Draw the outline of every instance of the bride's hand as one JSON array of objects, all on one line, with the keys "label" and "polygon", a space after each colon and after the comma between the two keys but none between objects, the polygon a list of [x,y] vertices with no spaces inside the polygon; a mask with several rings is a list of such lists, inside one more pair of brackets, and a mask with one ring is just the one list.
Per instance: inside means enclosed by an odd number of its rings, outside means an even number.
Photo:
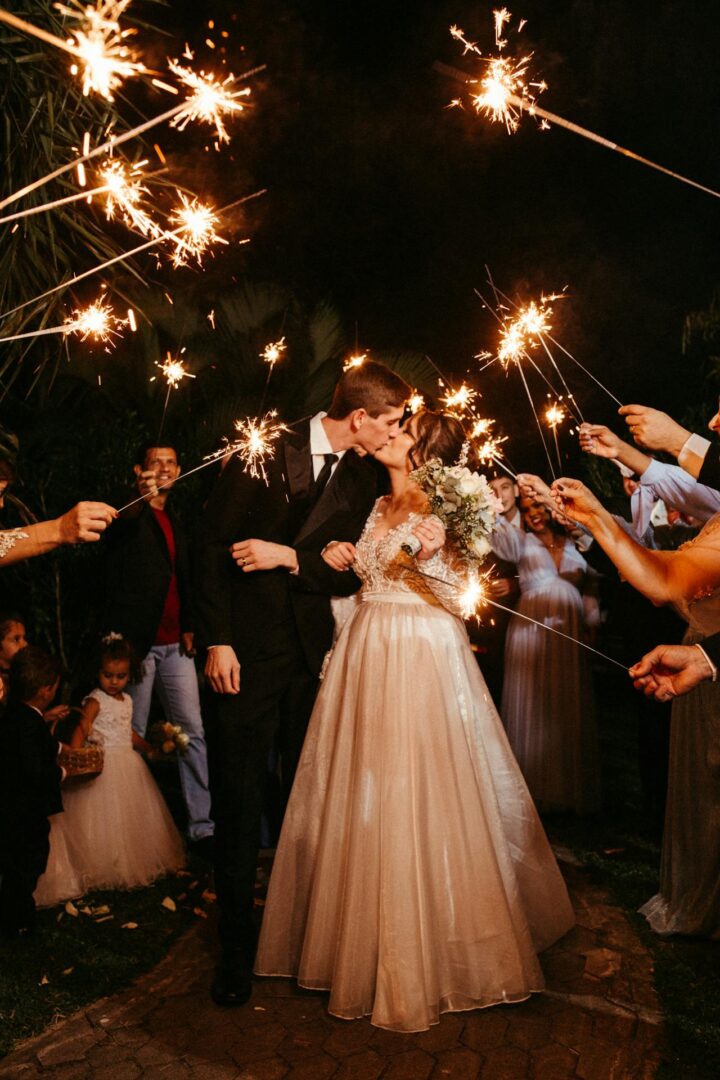
[{"label": "bride's hand", "polygon": [[444,546],[446,539],[446,532],[444,527],[437,517],[431,516],[424,519],[413,529],[413,534],[421,544],[421,550],[416,554],[417,561],[426,561],[434,555]]},{"label": "bride's hand", "polygon": [[322,552],[322,558],[331,568],[337,571],[346,571],[351,567],[355,559],[355,545],[349,542],[342,542],[334,541],[327,545]]}]

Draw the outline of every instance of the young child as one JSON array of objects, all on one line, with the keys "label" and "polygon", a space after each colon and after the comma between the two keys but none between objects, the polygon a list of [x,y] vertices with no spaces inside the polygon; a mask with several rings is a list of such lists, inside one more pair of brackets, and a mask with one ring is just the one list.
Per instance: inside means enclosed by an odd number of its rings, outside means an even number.
[{"label": "young child", "polygon": [[16,654],[27,646],[26,629],[21,616],[13,612],[1,612],[0,617],[0,678],[2,682],[2,692],[0,696],[4,696],[6,700],[9,684],[9,674],[11,662]]},{"label": "young child", "polygon": [[56,694],[60,679],[60,664],[37,647],[27,646],[18,653],[12,666],[8,707],[0,722],[2,753],[0,757],[0,933],[11,938],[33,930],[35,919],[34,889],[48,862],[50,825],[48,818],[61,812],[63,808],[60,790],[62,770],[57,761],[60,747],[43,718],[43,714]]},{"label": "young child", "polygon": [[67,788],[64,794],[65,813],[53,822],[50,836],[51,850],[46,872],[40,880],[34,897],[38,906],[49,906],[97,888],[129,888],[145,885],[164,874],[181,868],[185,861],[182,841],[163,799],[144,761],[133,748],[147,749],[149,745],[132,730],[132,701],[126,691],[134,661],[131,644],[116,633],[102,639],[99,662],[98,685],[84,701],[81,718],[70,745],[77,748],[87,742],[104,747],[104,768],[97,778]]}]

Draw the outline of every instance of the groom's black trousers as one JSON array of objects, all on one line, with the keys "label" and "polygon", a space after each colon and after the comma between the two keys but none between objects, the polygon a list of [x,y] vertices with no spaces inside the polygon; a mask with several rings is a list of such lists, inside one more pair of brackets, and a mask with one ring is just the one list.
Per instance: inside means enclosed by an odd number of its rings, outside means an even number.
[{"label": "groom's black trousers", "polygon": [[250,965],[254,957],[255,937],[253,914],[254,888],[268,756],[276,736],[280,753],[284,793],[289,795],[318,687],[317,677],[310,672],[295,635],[288,634],[287,642],[276,656],[241,664],[240,693],[236,695],[216,695],[208,732],[211,751],[210,783],[212,799],[212,816],[215,823],[215,883],[220,916],[219,933],[225,961],[240,966]]}]

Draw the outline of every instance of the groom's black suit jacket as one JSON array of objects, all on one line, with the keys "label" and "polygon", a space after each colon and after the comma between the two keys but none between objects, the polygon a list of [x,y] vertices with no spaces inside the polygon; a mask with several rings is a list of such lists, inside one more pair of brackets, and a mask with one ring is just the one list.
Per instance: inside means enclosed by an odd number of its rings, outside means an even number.
[{"label": "groom's black suit jacket", "polygon": [[[329,599],[331,595],[351,595],[360,585],[353,571],[337,572],[326,565],[320,553],[331,540],[357,542],[377,493],[378,474],[375,462],[347,450],[319,499],[312,505],[313,476],[309,421],[304,421],[278,440],[274,459],[266,462],[267,482],[247,475],[239,459],[233,458],[223,472],[207,504],[202,532],[201,577],[199,615],[202,640],[205,645],[232,645],[241,664],[273,658],[284,650],[289,637],[297,637],[310,672],[317,675],[332,641],[333,621]],[[231,557],[228,549],[233,542],[253,538],[286,545],[296,550],[300,573],[292,575],[285,569],[244,573]]]}]

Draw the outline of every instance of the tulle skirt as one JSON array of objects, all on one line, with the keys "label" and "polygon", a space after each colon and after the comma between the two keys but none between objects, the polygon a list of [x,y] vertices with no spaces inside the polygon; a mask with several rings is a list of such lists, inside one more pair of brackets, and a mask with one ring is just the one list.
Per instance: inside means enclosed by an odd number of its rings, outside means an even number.
[{"label": "tulle skirt", "polygon": [[143,759],[130,746],[105,748],[104,770],[96,779],[63,790],[64,812],[51,818],[50,852],[47,870],[40,879],[34,896],[37,906],[50,906],[66,899],[79,897],[91,889],[108,888],[130,888],[147,884],[163,874],[180,869],[185,861],[183,843],[160,792]]},{"label": "tulle skirt", "polygon": [[280,838],[266,903],[256,965],[258,974],[294,976],[306,987],[330,990],[329,1012],[348,1019],[369,1015],[376,1026],[403,1031],[424,1030],[446,1012],[521,1000],[545,985],[536,954],[564,934],[574,922],[565,886],[459,619],[411,596],[366,594],[337,642],[313,713]]},{"label": "tulle skirt", "polygon": [[584,633],[582,597],[576,588],[560,577],[545,587],[522,594],[508,629],[505,653],[504,687],[501,712],[510,743],[534,800],[543,811],[572,810],[580,814],[598,810],[600,805],[599,748],[588,665],[582,647],[519,617],[525,615],[577,639],[583,640]]},{"label": "tulle skirt", "polygon": [[[660,891],[640,909],[655,932],[662,936],[681,934],[720,939],[720,683],[703,682],[690,693],[676,699],[672,706],[668,792],[660,876]],[[688,630],[684,641],[689,644],[703,640],[701,635]]]}]

